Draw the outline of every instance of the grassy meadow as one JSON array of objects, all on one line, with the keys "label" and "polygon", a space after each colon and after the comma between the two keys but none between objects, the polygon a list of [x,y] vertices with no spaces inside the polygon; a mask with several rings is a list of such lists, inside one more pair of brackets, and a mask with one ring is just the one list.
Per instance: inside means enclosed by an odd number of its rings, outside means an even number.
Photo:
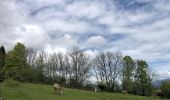
[{"label": "grassy meadow", "polygon": [[63,94],[61,95],[55,95],[53,91],[53,87],[50,85],[35,84],[27,83],[23,83],[18,86],[14,87],[8,87],[3,85],[5,84],[1,84],[1,95],[3,95],[3,100],[160,100],[159,98],[147,97],[131,95],[127,94],[113,93],[96,93],[92,91],[88,91],[75,89],[64,88]]}]

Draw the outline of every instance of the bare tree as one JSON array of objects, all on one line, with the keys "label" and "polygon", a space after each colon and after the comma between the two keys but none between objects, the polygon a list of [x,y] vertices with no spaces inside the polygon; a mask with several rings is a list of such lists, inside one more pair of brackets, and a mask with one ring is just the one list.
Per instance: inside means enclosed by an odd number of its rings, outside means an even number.
[{"label": "bare tree", "polygon": [[56,53],[52,53],[54,54],[49,55],[46,67],[47,75],[49,77],[53,78],[54,80],[55,76],[57,76],[56,73],[57,75],[58,61],[58,55]]},{"label": "bare tree", "polygon": [[89,61],[88,61],[89,59],[85,53],[79,48],[77,47],[73,47],[69,52],[69,56],[70,58],[73,77],[71,78],[74,80],[75,86],[76,86],[80,87],[84,81],[85,81],[88,76],[89,69],[90,65],[89,67]]},{"label": "bare tree", "polygon": [[122,70],[123,61],[122,60],[122,54],[119,52],[111,53],[113,52],[105,52],[107,53],[101,52],[99,55],[98,54],[94,60],[94,63],[93,64],[96,77],[96,80],[97,78],[98,82],[103,81],[105,81],[107,85],[108,90],[109,89],[113,89],[114,91],[115,81],[116,83],[116,78],[118,77]]},{"label": "bare tree", "polygon": [[47,58],[46,54],[43,52],[39,52],[39,53],[36,59],[36,66],[35,70],[37,75],[39,75],[37,77],[40,82],[43,82],[44,81],[44,77],[46,74],[45,67],[46,69]]},{"label": "bare tree", "polygon": [[[72,72],[71,70],[73,70],[71,69],[70,61],[67,54],[66,55],[64,55],[64,75],[65,75],[65,78],[66,80],[70,80]],[[70,78],[68,79],[68,77]],[[70,77],[69,77],[70,76]]]},{"label": "bare tree", "polygon": [[27,48],[26,50],[26,54],[27,62],[33,69],[35,66],[36,60],[37,54],[38,54],[36,49],[31,48]]},{"label": "bare tree", "polygon": [[72,85],[73,69],[73,68],[72,64],[73,66],[71,59],[69,55],[69,53],[65,55],[64,64],[65,62],[64,66],[65,64],[65,77],[67,81],[69,84],[70,85]]},{"label": "bare tree", "polygon": [[64,63],[65,65],[64,60],[64,55],[63,54],[59,52],[57,55],[58,57],[58,62],[59,68],[58,66],[59,70],[58,68],[60,76],[64,77],[64,66],[65,68]]}]

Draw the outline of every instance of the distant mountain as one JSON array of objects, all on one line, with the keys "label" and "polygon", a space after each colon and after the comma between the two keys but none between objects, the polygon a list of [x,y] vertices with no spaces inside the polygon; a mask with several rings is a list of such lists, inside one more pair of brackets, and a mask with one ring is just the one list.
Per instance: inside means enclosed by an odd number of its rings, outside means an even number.
[{"label": "distant mountain", "polygon": [[163,79],[154,81],[152,84],[156,87],[160,87],[161,83],[164,81],[170,81],[170,78],[166,78],[168,79]]},{"label": "distant mountain", "polygon": [[160,87],[162,80],[157,80],[152,83],[154,87]]}]

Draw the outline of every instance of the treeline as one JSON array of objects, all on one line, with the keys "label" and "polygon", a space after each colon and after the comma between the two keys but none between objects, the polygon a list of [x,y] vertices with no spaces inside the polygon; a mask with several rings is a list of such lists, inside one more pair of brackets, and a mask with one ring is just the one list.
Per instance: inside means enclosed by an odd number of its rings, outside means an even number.
[{"label": "treeline", "polygon": [[[106,53],[101,53],[94,59],[93,63],[95,73],[98,83],[99,83],[102,81],[104,81],[106,85],[106,89],[112,91],[125,91],[129,93],[140,95],[151,95],[153,87],[152,88],[152,83],[154,79],[154,74],[149,71],[148,64],[147,65],[146,61],[140,60],[134,60],[129,56],[125,56],[124,58],[120,52],[111,53],[113,52],[104,52]],[[119,83],[121,80],[121,89]]]},{"label": "treeline", "polygon": [[12,50],[6,53],[3,45],[0,49],[0,80],[2,81],[9,78],[12,78],[18,81],[25,82],[39,83],[52,84],[56,82],[60,83],[62,85],[74,87],[78,88],[83,87],[87,87],[92,88],[93,84],[89,80],[90,77],[96,77],[96,85],[101,85],[101,82],[104,87],[105,91],[116,92],[123,91],[127,91],[128,93],[140,95],[151,95],[153,87],[152,84],[154,77],[153,73],[150,72],[148,66],[147,62],[142,60],[134,60],[129,56],[124,56],[119,52],[101,52],[93,59],[82,50],[78,47],[74,47],[69,49],[66,53],[67,54],[59,53],[47,54],[43,52],[38,51],[32,48],[27,48],[21,43],[17,43]]}]

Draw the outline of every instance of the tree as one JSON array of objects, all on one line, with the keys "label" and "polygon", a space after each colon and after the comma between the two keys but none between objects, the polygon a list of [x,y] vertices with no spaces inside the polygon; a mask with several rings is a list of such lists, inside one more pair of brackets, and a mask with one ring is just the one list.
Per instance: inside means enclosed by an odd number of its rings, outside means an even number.
[{"label": "tree", "polygon": [[30,68],[27,63],[26,56],[26,49],[24,45],[25,44],[19,43],[17,43],[13,49],[13,50],[7,53],[5,60],[5,64],[4,71],[6,75],[7,78],[14,78],[15,80],[22,81],[26,81],[29,75],[30,75],[29,71],[30,73]]},{"label": "tree", "polygon": [[161,89],[165,94],[166,98],[170,98],[170,81],[163,81],[161,84],[160,89],[161,87]]},{"label": "tree", "polygon": [[98,86],[101,91],[104,92],[104,89],[107,87],[105,82],[103,81],[102,81],[98,83]]},{"label": "tree", "polygon": [[67,83],[71,83],[68,81],[71,79],[72,75],[72,70],[69,57],[66,53],[64,59],[64,67],[65,65],[64,69],[65,73],[65,78]]},{"label": "tree", "polygon": [[122,71],[123,62],[122,60],[122,56],[120,52],[116,52],[114,53],[110,52],[106,52],[106,53],[101,52],[99,55],[98,54],[94,60],[94,63],[93,64],[96,77],[98,81],[99,82],[103,80],[106,82],[107,88],[109,90],[115,91],[113,90],[115,90],[115,86],[116,80]]},{"label": "tree", "polygon": [[4,46],[1,46],[0,49],[0,68],[1,70],[3,66],[4,68],[5,62],[5,52],[6,54]]},{"label": "tree", "polygon": [[138,89],[136,90],[138,90],[137,93],[144,96],[144,95],[148,95],[149,94],[149,90],[151,87],[149,86],[153,86],[151,84],[150,77],[148,73],[148,65],[145,61],[141,60],[138,60],[137,62],[136,77],[136,82],[135,80]]},{"label": "tree", "polygon": [[58,60],[59,70],[58,68],[60,76],[64,77],[64,66],[65,68],[64,63],[65,65],[64,60],[64,55],[63,54],[59,52],[58,55]]},{"label": "tree", "polygon": [[68,57],[64,54],[63,54],[61,52],[57,53],[58,54],[54,53],[52,54],[48,57],[46,66],[45,68],[46,76],[51,79],[51,83],[55,81],[59,82],[60,83],[65,84],[66,82],[67,77],[69,72],[69,68],[70,66]]},{"label": "tree", "polygon": [[26,55],[27,63],[34,69],[36,66],[35,67],[36,63],[36,59],[38,55],[38,53],[36,49],[30,48],[26,48]]},{"label": "tree", "polygon": [[72,72],[73,76],[70,81],[74,82],[73,83],[72,85],[76,86],[77,87],[81,87],[83,83],[86,79],[88,77],[88,73],[90,69],[90,66],[88,62],[89,58],[87,56],[84,52],[85,51],[83,51],[78,47],[74,47],[69,51],[69,55],[71,63]]},{"label": "tree", "polygon": [[128,92],[128,93],[132,93],[133,91],[133,80],[135,67],[135,63],[131,57],[130,56],[126,56],[123,58],[124,66],[123,64],[122,78],[122,89]]},{"label": "tree", "polygon": [[36,65],[34,66],[36,66],[34,70],[35,74],[34,72],[35,76],[34,77],[37,82],[44,82],[45,84],[45,68],[47,65],[47,58],[45,53],[44,52],[40,52],[36,59],[36,63],[35,61]]},{"label": "tree", "polygon": [[0,81],[3,81],[4,77],[4,75],[2,71],[2,70],[5,65],[5,56],[6,54],[4,46],[1,46],[0,49]]},{"label": "tree", "polygon": [[55,81],[59,81],[60,80],[59,69],[59,59],[58,54],[54,53],[52,54],[50,54],[47,58],[47,63],[45,67],[45,74],[48,78],[48,83],[54,83]]}]

